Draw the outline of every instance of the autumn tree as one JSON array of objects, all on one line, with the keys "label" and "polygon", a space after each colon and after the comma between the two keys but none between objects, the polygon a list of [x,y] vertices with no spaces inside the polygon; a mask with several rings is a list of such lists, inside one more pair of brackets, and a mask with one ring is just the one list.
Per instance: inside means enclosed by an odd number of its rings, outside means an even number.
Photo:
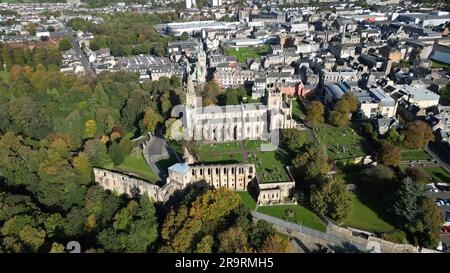
[{"label": "autumn tree", "polygon": [[85,123],[85,134],[87,138],[91,138],[95,136],[97,131],[97,126],[95,120],[87,120]]},{"label": "autumn tree", "polygon": [[218,252],[223,253],[249,253],[253,251],[251,249],[248,245],[247,236],[243,230],[239,227],[231,227],[218,235],[219,241],[219,247]]},{"label": "autumn tree", "polygon": [[426,183],[428,178],[428,174],[425,172],[423,168],[415,167],[414,166],[406,168],[405,172],[406,176],[410,177],[413,180],[419,182]]},{"label": "autumn tree", "polygon": [[206,235],[214,235],[216,230],[220,225],[224,225],[227,218],[240,203],[240,199],[236,194],[225,188],[219,188],[219,189],[208,191],[204,194],[199,196],[190,207],[183,205],[175,212],[173,209],[169,214],[164,222],[161,232],[161,236],[164,241],[166,251],[177,252],[193,252],[197,246],[194,243],[198,237],[202,238]]},{"label": "autumn tree", "polygon": [[163,117],[151,107],[147,107],[144,112],[144,116],[142,120],[142,127],[143,131],[154,132],[157,127],[159,123],[163,122]]},{"label": "autumn tree", "polygon": [[416,149],[425,148],[428,142],[434,140],[434,136],[432,131],[429,125],[422,121],[417,120],[417,121],[407,123],[406,127],[403,131],[404,137],[404,142],[405,146],[409,148]]},{"label": "autumn tree", "polygon": [[400,149],[396,146],[386,141],[380,141],[382,142],[377,145],[379,146],[377,150],[377,157],[380,162],[381,163],[385,165],[390,166],[396,167],[400,164],[400,160],[401,154]]}]

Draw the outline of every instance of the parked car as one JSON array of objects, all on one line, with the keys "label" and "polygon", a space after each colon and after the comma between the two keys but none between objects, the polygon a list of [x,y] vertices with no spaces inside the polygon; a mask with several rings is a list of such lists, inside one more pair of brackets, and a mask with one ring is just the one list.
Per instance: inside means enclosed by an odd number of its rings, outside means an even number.
[{"label": "parked car", "polygon": [[429,191],[432,192],[439,192],[438,188],[436,186],[432,185],[429,186]]}]

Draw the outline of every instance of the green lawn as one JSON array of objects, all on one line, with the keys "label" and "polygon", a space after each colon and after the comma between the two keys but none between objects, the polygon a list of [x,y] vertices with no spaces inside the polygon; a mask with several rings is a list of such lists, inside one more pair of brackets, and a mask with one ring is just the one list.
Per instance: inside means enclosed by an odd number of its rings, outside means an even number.
[{"label": "green lawn", "polygon": [[263,183],[289,181],[288,177],[284,168],[287,164],[287,158],[283,156],[275,151],[271,152],[266,152],[248,153],[248,159],[250,163],[254,163],[256,167],[256,173],[258,177],[259,182]]},{"label": "green lawn", "polygon": [[252,151],[256,150],[260,150],[262,144],[266,144],[271,143],[266,141],[260,140],[245,140],[243,143],[243,145],[247,150]]},{"label": "green lawn", "polygon": [[[326,230],[326,225],[321,221],[319,217],[312,212],[306,208],[300,205],[274,205],[270,206],[262,206],[258,207],[257,211],[261,213],[273,216],[282,219],[297,223],[310,228],[320,231],[325,232]],[[289,218],[286,213],[286,209],[290,209],[294,211],[294,216]]]},{"label": "green lawn", "polygon": [[380,206],[378,200],[372,200],[362,194],[352,194],[352,210],[350,218],[343,224],[359,229],[366,230],[372,232],[385,232],[389,231],[394,230],[394,227],[381,218],[379,214],[372,209]]},{"label": "green lawn", "polygon": [[432,178],[433,182],[450,182],[450,175],[446,170],[441,167],[426,167],[424,169],[428,175]]},{"label": "green lawn", "polygon": [[3,70],[1,70],[0,73],[0,78],[2,78],[5,83],[8,83],[9,81],[9,73],[7,71]]},{"label": "green lawn", "polygon": [[209,153],[213,152],[217,153],[224,152],[235,152],[239,150],[240,150],[240,146],[238,142],[223,142],[225,143],[207,144],[194,144],[194,145],[190,150],[195,153]]},{"label": "green lawn", "polygon": [[427,160],[431,158],[430,155],[423,150],[401,150],[401,160]]},{"label": "green lawn", "polygon": [[159,179],[158,177],[153,171],[147,164],[142,155],[135,157],[129,155],[125,157],[124,162],[120,165],[116,167],[117,170],[129,173],[132,173],[137,175],[149,181],[149,182],[156,183]]},{"label": "green lawn", "polygon": [[441,69],[447,67],[449,67],[449,65],[435,61],[432,61],[431,68],[434,69]]},{"label": "green lawn", "polygon": [[203,163],[239,163],[243,162],[243,155],[240,153],[229,153],[225,154],[205,153],[199,153],[198,155],[197,153],[198,160]]},{"label": "green lawn", "polygon": [[245,206],[251,210],[255,210],[256,206],[256,203],[252,196],[250,195],[248,191],[237,191],[236,193],[238,194]]},{"label": "green lawn", "polygon": [[298,101],[299,100],[293,100],[292,103],[293,104],[292,109],[292,115],[295,120],[300,121],[304,119],[306,115],[305,112],[302,107]]},{"label": "green lawn", "polygon": [[340,128],[325,124],[324,125],[314,128],[314,132],[315,132],[320,142],[326,146],[327,152],[330,159],[335,160],[340,160],[351,159],[357,157],[364,156],[363,145],[365,145],[365,139],[359,135],[350,127]]},{"label": "green lawn", "polygon": [[262,46],[254,47],[245,47],[234,49],[236,48],[226,48],[224,53],[228,56],[234,56],[236,57],[238,62],[245,62],[248,58],[252,58],[259,59],[263,56],[266,55],[269,49],[269,46],[265,45],[260,45]]}]

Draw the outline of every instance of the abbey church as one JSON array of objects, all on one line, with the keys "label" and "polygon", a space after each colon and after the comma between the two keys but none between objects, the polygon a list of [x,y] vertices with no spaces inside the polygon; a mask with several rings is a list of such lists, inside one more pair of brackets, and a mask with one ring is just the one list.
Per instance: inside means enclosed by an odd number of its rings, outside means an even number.
[{"label": "abbey church", "polygon": [[271,135],[278,129],[294,128],[297,124],[292,117],[292,102],[288,99],[284,99],[281,92],[274,90],[268,90],[265,99],[265,103],[242,103],[238,105],[216,106],[212,106],[202,107],[201,98],[196,96],[195,92],[189,82],[186,94],[186,103],[184,107],[182,120],[184,129],[184,140],[195,140],[215,142],[221,142],[241,140],[271,140]]}]

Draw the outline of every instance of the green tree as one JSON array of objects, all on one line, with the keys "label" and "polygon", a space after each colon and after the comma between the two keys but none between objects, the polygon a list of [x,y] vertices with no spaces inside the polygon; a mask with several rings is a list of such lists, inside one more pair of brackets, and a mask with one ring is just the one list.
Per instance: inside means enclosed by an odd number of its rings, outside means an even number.
[{"label": "green tree", "polygon": [[333,178],[334,179],[326,179],[324,183],[319,186],[313,188],[311,192],[310,199],[310,204],[312,209],[317,213],[323,215],[327,215],[338,223],[340,224],[347,220],[350,215],[352,206],[351,194],[347,191],[345,183],[342,180]]},{"label": "green tree", "polygon": [[70,40],[66,37],[62,38],[59,42],[59,50],[64,51],[66,51],[72,48],[72,44]]},{"label": "green tree", "polygon": [[123,163],[125,156],[129,154],[132,150],[132,146],[131,142],[127,139],[121,139],[119,143],[115,142],[112,143],[108,150],[109,157],[110,157],[115,166],[117,166]]},{"label": "green tree", "polygon": [[189,34],[187,32],[183,32],[180,37],[180,40],[183,41],[187,41],[189,38]]},{"label": "green tree", "polygon": [[403,135],[399,133],[396,129],[392,128],[391,130],[390,128],[386,134],[386,140],[393,144],[394,145],[400,146],[403,145],[404,137]]},{"label": "green tree", "polygon": [[313,125],[316,125],[324,122],[324,107],[322,103],[318,101],[313,101],[309,106],[307,111],[306,120],[307,121]]},{"label": "green tree", "polygon": [[427,198],[421,198],[419,202],[419,212],[417,217],[416,232],[419,242],[422,246],[433,249],[436,248],[440,240],[441,233],[441,228],[444,223],[441,211],[430,198],[426,197]]},{"label": "green tree", "polygon": [[356,111],[358,106],[358,101],[355,96],[349,93],[347,93],[337,102],[333,110],[330,114],[330,120],[331,124],[332,124],[339,127],[344,127],[348,125],[349,119],[350,114]]},{"label": "green tree", "polygon": [[308,139],[308,135],[304,132],[296,129],[285,129],[283,130],[282,131],[282,137],[284,144],[285,142],[287,146],[290,150],[294,151],[297,151],[304,146],[304,145]]},{"label": "green tree", "polygon": [[305,152],[297,155],[294,159],[292,163],[296,171],[303,180],[310,181],[315,181],[318,179],[320,179],[327,174],[330,169],[329,167],[327,155],[323,147],[318,144],[313,144],[306,145]]},{"label": "green tree", "polygon": [[86,155],[93,166],[98,167],[102,167],[106,166],[111,163],[111,160],[108,155],[106,146],[100,140],[96,139],[91,139],[87,141],[86,141],[84,145],[84,149],[83,150]]},{"label": "green tree", "polygon": [[418,201],[424,196],[424,187],[420,184],[408,177],[401,180],[388,201],[387,207],[391,208],[391,211],[397,224],[405,229],[410,230],[414,230],[416,224],[416,220],[419,212],[419,205]]},{"label": "green tree", "polygon": [[83,152],[80,152],[73,160],[73,166],[78,176],[80,184],[88,185],[93,179],[92,165],[89,160],[88,156]]},{"label": "green tree", "polygon": [[106,229],[99,234],[98,239],[100,243],[107,252],[136,252],[141,253],[150,251],[158,237],[158,227],[155,208],[153,202],[146,196],[141,196],[139,202],[132,200],[128,203],[127,207],[120,210],[115,214],[112,227]]}]

